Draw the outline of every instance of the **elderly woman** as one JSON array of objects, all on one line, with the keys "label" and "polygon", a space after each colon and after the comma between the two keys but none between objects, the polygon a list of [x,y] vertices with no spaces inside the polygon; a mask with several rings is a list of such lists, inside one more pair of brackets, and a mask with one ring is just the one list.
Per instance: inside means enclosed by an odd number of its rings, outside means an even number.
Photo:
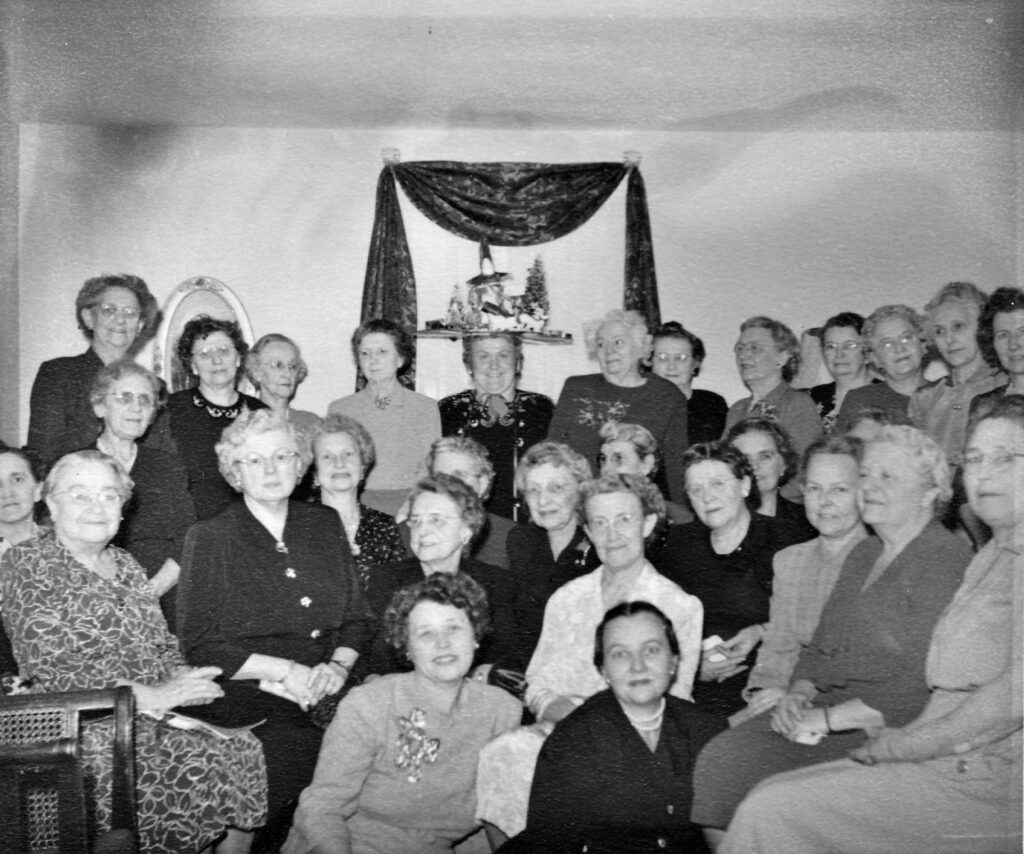
[{"label": "elderly woman", "polygon": [[926,383],[912,394],[907,413],[915,425],[935,439],[945,452],[951,466],[959,466],[966,437],[970,401],[976,396],[1005,385],[1007,376],[987,363],[977,337],[979,317],[987,300],[987,295],[971,283],[953,282],[942,287],[925,308],[927,334],[949,371],[948,376]]},{"label": "elderly woman", "polygon": [[216,449],[223,478],[243,496],[217,517],[197,523],[187,534],[178,599],[178,627],[183,649],[191,664],[221,668],[225,697],[204,711],[203,717],[230,726],[264,722],[254,730],[264,745],[268,776],[268,831],[287,819],[287,807],[310,781],[322,734],[304,712],[343,687],[373,628],[337,514],[328,508],[288,500],[311,455],[291,424],[266,409],[240,415],[225,431]]},{"label": "elderly woman", "polygon": [[658,607],[644,601],[623,602],[608,610],[596,631],[594,665],[610,688],[594,694],[557,727],[541,748],[532,785],[526,830],[501,850],[502,854],[575,850],[606,854],[702,850],[700,832],[689,820],[693,768],[701,746],[722,729],[725,722],[696,710],[692,704],[667,693],[680,659],[680,647],[671,622]]},{"label": "elderly woman", "polygon": [[806,392],[793,389],[789,383],[799,372],[801,357],[799,341],[790,329],[779,321],[763,316],[755,316],[744,321],[740,327],[740,336],[734,348],[737,365],[742,382],[751,392],[751,396],[738,401],[729,408],[726,420],[726,432],[740,421],[750,417],[760,417],[777,422],[790,437],[798,455],[813,441],[823,434],[823,428],[814,402]]},{"label": "elderly woman", "polygon": [[389,641],[411,662],[412,672],[383,677],[354,690],[344,699],[325,737],[312,784],[303,792],[284,854],[307,854],[385,851],[395,854],[443,854],[474,830],[474,792],[478,751],[492,738],[518,725],[522,707],[503,690],[465,679],[488,624],[488,604],[482,588],[464,574],[437,573],[397,592],[386,609],[385,622]]},{"label": "elderly woman", "polygon": [[761,503],[757,509],[758,513],[775,518],[780,522],[794,527],[806,539],[814,538],[816,532],[808,524],[807,517],[802,506],[783,497],[778,492],[798,473],[799,457],[787,433],[777,422],[764,418],[748,418],[734,424],[726,434],[725,441],[737,448],[748,460],[755,476]]},{"label": "elderly woman", "polygon": [[826,850],[835,852],[896,851],[923,854],[938,851],[1015,852],[1021,851],[1021,804],[1022,650],[1024,510],[1024,400],[1007,396],[979,415],[969,433],[964,460],[966,488],[971,507],[993,530],[993,540],[971,560],[962,585],[935,625],[925,663],[927,702],[918,717],[878,731],[851,753],[852,758],[772,778],[743,801],[720,851],[734,854],[768,850],[812,854]]},{"label": "elderly woman", "polygon": [[520,518],[521,499],[516,493],[515,474],[517,465],[525,450],[546,437],[554,409],[553,402],[547,396],[517,388],[523,365],[522,336],[509,331],[463,336],[463,361],[474,387],[439,401],[442,436],[460,435],[473,438],[485,447],[494,469],[494,477],[489,502],[491,512],[513,519]]},{"label": "elderly woman", "polygon": [[238,391],[236,387],[240,366],[245,358],[248,347],[237,322],[201,315],[186,322],[176,346],[179,361],[196,377],[196,386],[172,393],[146,441],[157,446],[174,448],[188,470],[191,492],[198,520],[213,518],[235,502],[236,494],[220,474],[215,446],[224,430],[244,411],[266,408],[261,401]]},{"label": "elderly woman", "polygon": [[725,718],[745,706],[741,694],[746,679],[744,672],[753,664],[755,647],[762,641],[768,616],[773,573],[772,562],[776,552],[805,538],[796,535],[791,526],[779,524],[776,520],[753,511],[761,504],[757,484],[749,462],[739,450],[724,442],[696,444],[685,453],[683,461],[689,500],[698,520],[686,525],[672,527],[660,558],[665,576],[702,601],[704,610],[703,632],[704,646],[699,680],[694,689],[694,701],[708,712]]},{"label": "elderly woman", "polygon": [[529,512],[530,524],[522,524],[510,531],[507,539],[509,567],[518,581],[519,590],[515,602],[516,649],[515,666],[523,671],[532,657],[540,637],[546,604],[553,593],[563,585],[598,568],[599,560],[578,519],[576,510],[580,485],[592,477],[591,467],[585,459],[566,445],[543,441],[529,448],[522,458],[516,473],[518,491],[525,499]]},{"label": "elderly woman", "polygon": [[865,445],[861,456],[858,498],[862,519],[877,536],[862,540],[850,553],[825,606],[809,646],[801,652],[786,693],[777,704],[770,719],[758,717],[714,739],[700,755],[695,780],[694,820],[711,828],[726,828],[737,805],[754,785],[771,774],[834,759],[861,743],[864,731],[907,724],[919,714],[929,695],[924,671],[929,639],[937,620],[958,587],[971,556],[969,545],[943,528],[935,519],[951,492],[950,474],[943,452],[929,437],[912,427],[887,427]]},{"label": "elderly woman", "polygon": [[801,484],[807,521],[819,533],[815,539],[786,548],[776,554],[773,561],[774,575],[770,606],[770,615],[762,642],[742,696],[749,705],[738,715],[753,716],[772,708],[786,692],[800,652],[810,644],[821,613],[848,554],[867,534],[857,503],[861,443],[853,437],[839,436],[819,439],[807,449],[801,469]]},{"label": "elderly woman", "polygon": [[601,319],[584,325],[584,334],[589,354],[597,359],[602,373],[569,377],[563,386],[549,430],[549,439],[567,444],[589,460],[596,460],[601,444],[599,427],[611,419],[639,424],[648,429],[663,450],[669,494],[674,501],[682,501],[683,487],[678,461],[687,444],[687,397],[672,383],[656,375],[644,375],[640,366],[650,355],[651,341],[644,318],[636,311],[611,310]]},{"label": "elderly woman", "polygon": [[709,390],[692,388],[693,380],[699,375],[706,353],[702,340],[675,320],[661,325],[653,332],[653,348],[651,367],[653,373],[674,383],[688,399],[687,415],[688,439],[690,443],[704,442],[717,440],[724,431],[728,407],[723,397]]},{"label": "elderly woman", "polygon": [[834,433],[845,433],[858,412],[866,408],[880,408],[898,415],[907,415],[910,397],[923,382],[923,360],[925,353],[925,332],[922,318],[910,307],[902,304],[892,304],[879,307],[865,320],[862,333],[873,368],[881,374],[882,382],[869,384],[852,390],[846,395],[836,420]]},{"label": "elderly woman", "polygon": [[606,685],[593,666],[594,631],[608,609],[619,603],[641,600],[657,602],[671,622],[681,645],[679,665],[669,687],[670,694],[689,700],[698,663],[702,614],[701,602],[658,573],[644,557],[644,542],[663,513],[663,500],[657,488],[645,479],[634,475],[610,475],[583,483],[580,488],[580,517],[601,561],[601,567],[560,587],[550,598],[546,607],[540,640],[528,667],[526,701],[539,724],[494,740],[482,753],[478,791],[478,816],[488,824],[492,841],[517,834],[525,828],[528,792],[536,758],[544,739],[563,718]]},{"label": "elderly woman", "polygon": [[808,392],[816,405],[826,434],[832,434],[838,414],[848,391],[867,385],[871,381],[862,334],[864,318],[855,312],[842,312],[829,318],[822,328],[821,345],[825,365],[833,381],[815,386]]},{"label": "elderly woman", "polygon": [[114,544],[130,552],[143,567],[153,586],[169,625],[175,617],[175,595],[166,595],[177,583],[180,572],[180,559],[186,533],[196,520],[193,502],[188,490],[188,473],[177,456],[138,442],[153,420],[163,397],[163,385],[156,376],[134,362],[120,361],[104,366],[96,375],[90,393],[93,409],[104,425],[94,447],[117,460],[133,479],[134,487],[130,501],[123,508],[123,519]]},{"label": "elderly woman", "polygon": [[40,366],[31,391],[28,443],[48,465],[68,452],[89,447],[94,443],[99,431],[88,395],[95,375],[102,366],[131,356],[155,333],[158,324],[159,310],[157,302],[142,279],[133,275],[101,275],[86,281],[78,293],[75,306],[75,317],[79,328],[89,341],[89,348],[81,355],[50,360]]},{"label": "elderly woman", "polygon": [[[22,675],[32,681],[35,690],[56,692],[130,685],[141,713],[135,722],[136,801],[141,851],[173,854],[196,852],[223,839],[222,851],[247,851],[252,829],[263,823],[266,813],[266,778],[259,742],[248,732],[225,737],[171,727],[157,719],[176,706],[200,707],[221,695],[215,667],[188,668],[167,628],[143,570],[129,553],[110,545],[133,484],[118,462],[99,451],[87,450],[66,455],[52,468],[42,491],[53,520],[53,533],[12,547],[0,562],[0,596],[3,602],[3,617]],[[96,794],[97,824],[109,828],[111,719],[85,724],[81,752],[87,775]]]},{"label": "elderly woman", "polygon": [[356,420],[343,415],[330,415],[313,434],[312,444],[315,473],[314,485],[319,488],[320,503],[334,509],[340,518],[350,550],[355,560],[356,570],[365,591],[375,567],[405,559],[406,549],[394,518],[364,505],[359,501],[359,492],[376,458],[375,445],[367,430]]},{"label": "elderly woman", "polygon": [[[479,497],[472,487],[459,478],[444,474],[436,474],[421,480],[411,493],[409,514],[405,522],[410,531],[410,546],[414,557],[379,568],[370,576],[366,597],[374,614],[381,618],[395,592],[434,574],[467,574],[485,589],[491,612],[492,633],[482,645],[477,656],[478,664],[492,664],[500,659],[506,660],[513,654],[515,639],[513,606],[518,586],[516,579],[508,572],[470,557],[471,544],[480,531],[485,517]],[[384,632],[379,631],[373,643],[371,656],[360,668],[359,673],[390,673],[408,669],[408,663],[400,658]]]},{"label": "elderly woman", "polygon": [[408,496],[409,491],[425,472],[423,462],[432,441],[441,435],[441,425],[437,402],[402,385],[398,376],[411,368],[414,356],[414,341],[406,330],[389,320],[373,319],[363,322],[353,333],[351,343],[360,376],[367,382],[362,391],[331,402],[327,415],[342,414],[358,420],[372,436],[377,452],[377,463],[368,478],[361,500],[368,506],[394,516]]}]

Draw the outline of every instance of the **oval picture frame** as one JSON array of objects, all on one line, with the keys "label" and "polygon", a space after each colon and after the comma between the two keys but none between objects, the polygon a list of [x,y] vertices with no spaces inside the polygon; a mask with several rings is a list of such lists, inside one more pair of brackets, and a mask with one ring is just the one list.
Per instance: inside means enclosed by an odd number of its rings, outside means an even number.
[{"label": "oval picture frame", "polygon": [[[244,339],[251,346],[254,340],[252,325],[243,303],[228,286],[219,280],[209,276],[195,276],[184,281],[175,287],[163,310],[162,330],[153,352],[153,371],[165,381],[170,392],[176,392],[192,386],[191,372],[178,359],[176,350],[183,328],[188,321],[200,315],[206,314],[213,318],[236,321],[239,325]],[[248,385],[243,375],[238,386]]]}]

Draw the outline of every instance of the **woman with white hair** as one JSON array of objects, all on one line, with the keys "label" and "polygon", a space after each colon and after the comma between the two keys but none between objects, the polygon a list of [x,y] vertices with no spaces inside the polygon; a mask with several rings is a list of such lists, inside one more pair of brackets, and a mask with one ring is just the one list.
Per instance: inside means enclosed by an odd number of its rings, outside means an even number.
[{"label": "woman with white hair", "polygon": [[638,424],[648,429],[663,451],[669,497],[681,503],[685,492],[679,460],[688,446],[687,415],[687,398],[675,384],[655,374],[644,374],[641,366],[651,355],[652,339],[643,316],[632,310],[611,310],[603,318],[584,324],[584,335],[589,354],[598,360],[601,373],[568,377],[562,389],[548,433],[549,440],[567,444],[591,462],[595,462],[602,444],[599,430],[607,421],[623,421]]}]

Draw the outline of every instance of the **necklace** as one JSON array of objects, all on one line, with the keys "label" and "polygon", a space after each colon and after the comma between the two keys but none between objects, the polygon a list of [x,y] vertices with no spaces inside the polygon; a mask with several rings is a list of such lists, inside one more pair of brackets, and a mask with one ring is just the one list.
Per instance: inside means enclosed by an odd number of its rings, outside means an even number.
[{"label": "necklace", "polygon": [[198,390],[194,390],[192,401],[193,405],[197,408],[205,408],[210,417],[215,418],[227,418],[233,420],[238,416],[242,409],[243,401],[239,394],[234,403],[227,406],[220,406],[212,403],[205,398]]},{"label": "necklace", "polygon": [[663,696],[658,711],[651,715],[646,717],[637,717],[624,710],[627,717],[634,728],[641,732],[651,732],[660,728],[662,723],[663,715],[665,710],[666,702]]}]

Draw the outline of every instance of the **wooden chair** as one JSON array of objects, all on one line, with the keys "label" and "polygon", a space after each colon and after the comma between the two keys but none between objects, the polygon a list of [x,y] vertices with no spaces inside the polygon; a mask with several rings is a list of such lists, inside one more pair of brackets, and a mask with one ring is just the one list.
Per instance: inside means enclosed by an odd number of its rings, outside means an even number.
[{"label": "wooden chair", "polygon": [[[6,852],[22,854],[132,854],[137,851],[135,804],[134,737],[134,699],[130,688],[0,697],[0,847]],[[115,733],[113,746],[112,815],[111,830],[91,840],[83,772],[79,756],[80,719],[86,713],[112,710],[115,718]]]}]

